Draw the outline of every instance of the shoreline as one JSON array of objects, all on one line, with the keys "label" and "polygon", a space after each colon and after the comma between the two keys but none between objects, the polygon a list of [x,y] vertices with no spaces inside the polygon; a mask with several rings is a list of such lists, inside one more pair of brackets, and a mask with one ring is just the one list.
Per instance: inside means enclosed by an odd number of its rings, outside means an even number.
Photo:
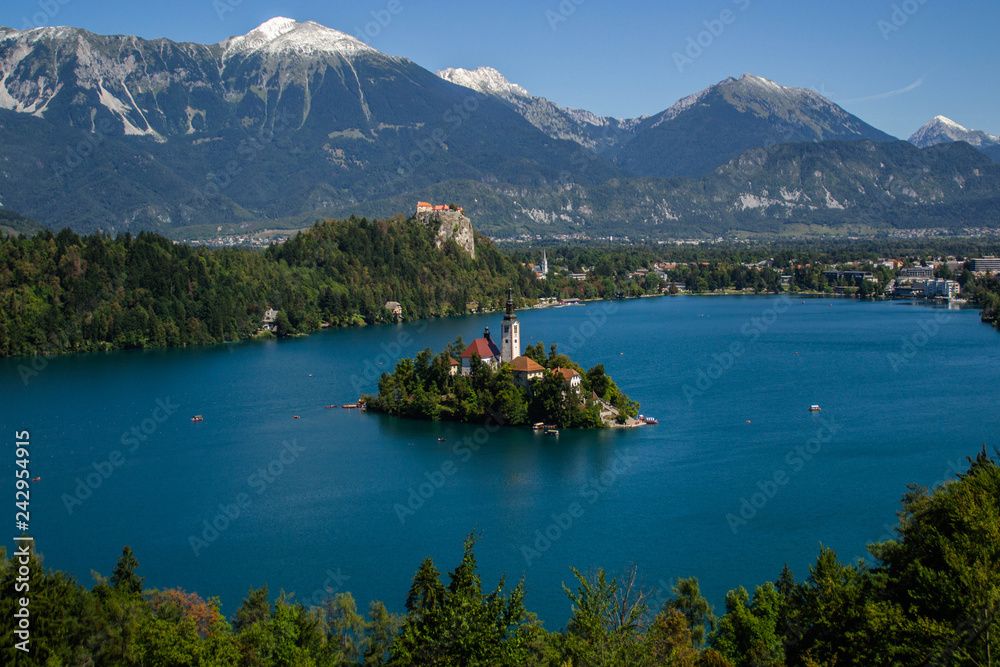
[{"label": "shoreline", "polygon": [[[47,359],[65,355],[198,348],[206,348],[216,345],[226,345],[308,337],[320,332],[383,325],[392,326],[430,320],[449,319],[474,315],[486,315],[500,311],[495,310],[410,320],[400,320],[394,323],[384,323],[370,324],[364,322],[346,325],[335,325],[323,321],[317,329],[288,335],[282,338],[272,334],[263,336],[261,331],[251,336],[235,340],[206,343],[194,345],[170,346],[155,346],[136,348],[115,348],[80,350],[63,350],[42,352],[31,355],[5,356],[0,358],[7,359],[36,359],[40,357]],[[861,301],[905,301],[924,302],[930,305],[943,305],[940,300],[908,297],[861,297],[814,292],[803,292],[760,293],[718,290],[713,292],[694,293],[686,291],[675,294],[646,294],[633,297],[623,297],[619,299],[580,299],[576,305],[605,302],[628,301],[651,298],[674,297],[702,297],[745,296],[776,298],[780,297],[846,299]],[[515,309],[520,312],[573,306],[546,305],[541,307],[529,306]],[[980,305],[963,300],[952,300],[952,303],[960,303],[963,309],[983,309]]]}]

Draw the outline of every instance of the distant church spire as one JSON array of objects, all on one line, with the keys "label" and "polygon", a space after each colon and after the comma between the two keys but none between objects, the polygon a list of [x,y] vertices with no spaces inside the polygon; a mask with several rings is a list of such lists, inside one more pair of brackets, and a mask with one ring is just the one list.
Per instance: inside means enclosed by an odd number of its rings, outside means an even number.
[{"label": "distant church spire", "polygon": [[514,303],[512,297],[512,288],[509,288],[508,294],[508,298],[506,306],[506,312],[503,320],[516,320],[516,315],[514,309]]}]

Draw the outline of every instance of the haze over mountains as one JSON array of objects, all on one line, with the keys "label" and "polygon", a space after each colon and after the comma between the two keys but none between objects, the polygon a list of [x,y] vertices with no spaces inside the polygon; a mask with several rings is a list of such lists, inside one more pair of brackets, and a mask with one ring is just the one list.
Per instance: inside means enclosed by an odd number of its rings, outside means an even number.
[{"label": "haze over mountains", "polygon": [[[295,228],[321,218],[344,215],[409,213],[417,199],[462,203],[480,229],[495,234],[523,233],[650,234],[656,236],[781,231],[784,225],[836,225],[905,226],[932,219],[940,226],[986,225],[997,222],[998,165],[964,144],[926,149],[895,140],[811,90],[787,88],[752,74],[726,80],[647,118],[615,119],[563,107],[530,93],[492,69],[428,71],[406,59],[383,54],[347,34],[315,24],[276,17],[247,34],[212,45],[98,35],[76,28],[0,29],[0,203],[54,227],[113,231],[153,229],[176,236],[265,227]],[[927,130],[927,144],[969,139]],[[985,132],[979,147],[996,148]]]}]

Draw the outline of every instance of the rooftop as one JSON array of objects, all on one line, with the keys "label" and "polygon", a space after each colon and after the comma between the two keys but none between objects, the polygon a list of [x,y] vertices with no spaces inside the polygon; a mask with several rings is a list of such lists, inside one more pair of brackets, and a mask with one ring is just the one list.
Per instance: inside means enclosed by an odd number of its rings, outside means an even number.
[{"label": "rooftop", "polygon": [[511,363],[511,370],[525,372],[532,372],[545,371],[544,367],[539,364],[529,357],[523,355],[514,359]]}]

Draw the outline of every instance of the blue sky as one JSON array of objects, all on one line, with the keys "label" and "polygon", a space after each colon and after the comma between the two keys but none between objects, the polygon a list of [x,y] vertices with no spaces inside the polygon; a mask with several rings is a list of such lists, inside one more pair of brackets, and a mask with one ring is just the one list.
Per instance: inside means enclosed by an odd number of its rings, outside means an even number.
[{"label": "blue sky", "polygon": [[383,52],[408,58],[432,71],[447,67],[493,66],[513,81],[564,106],[584,108],[600,114],[627,117],[657,113],[680,98],[728,77],[750,72],[790,86],[814,88],[883,131],[905,138],[933,116],[942,114],[966,126],[1000,134],[1000,89],[998,85],[1000,5],[993,0],[962,2],[939,0],[846,0],[828,2],[773,0],[714,0],[701,2],[578,0],[508,0],[504,2],[404,0],[363,0],[352,2],[321,2],[317,0],[172,0],[168,2],[73,0],[5,0],[0,11],[0,24],[15,28],[37,25],[70,25],[105,34],[119,33],[209,43],[247,32],[274,15],[314,21],[356,35]]}]

